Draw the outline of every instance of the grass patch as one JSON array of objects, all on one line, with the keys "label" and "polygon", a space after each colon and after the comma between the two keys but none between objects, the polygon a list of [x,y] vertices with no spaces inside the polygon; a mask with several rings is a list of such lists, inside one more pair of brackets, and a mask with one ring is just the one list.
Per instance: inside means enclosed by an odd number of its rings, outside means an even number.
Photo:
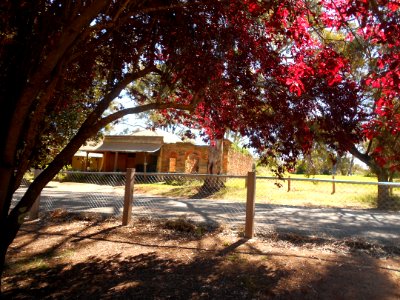
[{"label": "grass patch", "polygon": [[49,259],[39,258],[34,258],[33,260],[27,263],[23,266],[22,267],[26,269],[27,269],[46,270],[50,268],[50,266],[47,260]]},{"label": "grass patch", "polygon": [[169,184],[165,182],[160,183],[146,184],[135,184],[135,192],[148,194],[151,195],[171,197],[190,197],[196,194],[201,186],[201,184],[194,183],[192,184],[177,185],[173,184]]},{"label": "grass patch", "polygon": [[[290,185],[290,192],[288,186],[288,180],[258,178],[256,184],[256,202],[262,204],[287,205],[294,206],[356,208],[367,209],[376,208],[377,190],[377,186],[365,184],[339,183],[335,182],[335,192],[332,183],[328,182],[321,182],[301,181],[291,180]],[[161,182],[150,184],[135,184],[135,190],[136,192],[154,196],[173,197],[191,198],[197,196],[205,196],[203,198],[245,202],[247,193],[246,183],[244,178],[229,178],[224,181],[224,187],[213,191],[212,187],[202,187],[203,181],[199,180],[172,182]],[[341,180],[363,182],[377,182],[376,178],[360,176],[336,176],[336,180]],[[400,188],[392,188],[392,197],[400,199]],[[321,179],[331,179],[332,177],[328,175],[319,175],[312,178]],[[291,175],[291,179],[302,178],[307,178],[303,175]],[[201,195],[201,191],[210,189],[206,195]],[[394,209],[395,207],[388,207],[388,209]],[[398,206],[394,200],[393,204]]]},{"label": "grass patch", "polygon": [[233,253],[226,256],[226,258],[227,261],[238,263],[242,263],[246,262],[246,258],[245,260],[240,254],[236,253]]},{"label": "grass patch", "polygon": [[166,221],[163,226],[164,228],[179,232],[195,235],[197,237],[201,237],[208,233],[218,230],[219,229],[215,226],[211,226],[210,224],[196,223],[186,218],[180,218],[176,219],[171,219]]},{"label": "grass patch", "polygon": [[10,262],[6,263],[5,268],[7,270],[12,270],[12,272],[22,272],[30,270],[45,270],[50,269],[50,265],[48,262],[50,257],[46,256],[39,256],[28,260],[23,260],[14,262]]}]

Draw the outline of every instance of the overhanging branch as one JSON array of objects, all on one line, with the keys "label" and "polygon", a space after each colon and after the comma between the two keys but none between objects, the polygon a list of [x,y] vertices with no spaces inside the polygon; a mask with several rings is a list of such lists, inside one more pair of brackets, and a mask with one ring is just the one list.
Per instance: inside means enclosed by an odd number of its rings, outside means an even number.
[{"label": "overhanging branch", "polygon": [[119,96],[119,95],[129,84],[138,79],[156,70],[156,66],[151,65],[141,70],[134,73],[127,74],[124,79],[123,79],[117,84],[113,88],[98,104],[93,112],[87,117],[87,122],[94,124],[101,116],[106,110],[109,106],[112,101]]},{"label": "overhanging branch", "polygon": [[127,115],[141,113],[152,110],[169,109],[185,110],[192,111],[195,107],[194,103],[187,105],[183,104],[171,103],[151,103],[135,107],[124,109],[114,113],[102,118],[96,125],[97,125],[101,128],[112,122],[117,120]]}]

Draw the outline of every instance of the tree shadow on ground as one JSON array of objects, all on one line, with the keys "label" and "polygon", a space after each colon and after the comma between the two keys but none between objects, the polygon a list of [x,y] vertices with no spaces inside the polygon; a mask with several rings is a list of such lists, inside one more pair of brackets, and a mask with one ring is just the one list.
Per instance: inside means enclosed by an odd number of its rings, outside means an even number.
[{"label": "tree shadow on ground", "polygon": [[[89,231],[85,228],[78,227],[74,233],[68,232],[59,233],[49,232],[42,235],[65,235],[56,244],[50,245],[42,254],[47,264],[13,271],[7,274],[4,282],[7,287],[3,297],[8,299],[200,299],[399,299],[400,270],[398,262],[394,267],[384,267],[379,259],[360,253],[348,253],[344,255],[322,255],[319,251],[316,257],[300,250],[308,244],[323,245],[323,241],[297,239],[293,242],[293,237],[287,237],[281,241],[290,241],[301,251],[287,251],[283,248],[274,247],[267,251],[258,243],[244,239],[238,239],[229,243],[215,237],[214,248],[202,248],[201,239],[197,245],[186,246],[177,234],[175,244],[165,244],[164,233],[158,233],[158,243],[154,241],[154,236],[160,228],[156,226],[148,232],[153,235],[153,240],[141,239],[127,227],[114,226],[101,230]],[[70,264],[68,259],[58,260],[56,256],[61,243],[68,243],[76,253],[91,243],[114,243],[116,251],[112,254],[92,256],[79,263]],[[38,253],[29,254],[24,257],[25,262],[37,258]],[[125,256],[120,253],[121,247],[128,247]],[[127,232],[129,239],[119,240]],[[128,252],[141,246],[142,251]],[[172,227],[177,230],[177,224],[173,223]],[[188,259],[187,253],[195,254]],[[42,233],[33,235],[37,239]]]},{"label": "tree shadow on ground", "polygon": [[204,258],[198,258],[188,263],[159,257],[154,253],[149,253],[123,258],[118,255],[103,258],[91,257],[86,262],[73,265],[61,264],[54,266],[50,269],[44,269],[32,270],[14,275],[10,280],[15,283],[3,296],[15,299],[58,299],[65,298],[94,299],[98,298],[107,299],[203,299],[209,298],[218,299],[250,299],[262,295],[271,295],[271,287],[276,285],[279,280],[287,274],[283,271],[269,269],[261,266],[256,268],[248,262],[227,262],[222,257]]},{"label": "tree shadow on ground", "polygon": [[[309,272],[296,272],[305,279],[297,287],[291,286],[280,293],[278,299],[400,299],[400,292],[399,288],[400,282],[398,278],[400,271],[399,269],[383,268],[379,265],[377,260],[356,255],[352,255],[349,259],[341,259],[322,266],[317,262],[313,264],[311,277]],[[305,270],[309,270],[310,262],[306,262],[301,265]]]},{"label": "tree shadow on ground", "polygon": [[[354,256],[350,259],[326,260],[314,257],[305,257],[275,253],[267,253],[251,248],[247,251],[235,251],[247,241],[241,239],[213,255],[200,255],[189,261],[161,257],[155,252],[123,257],[119,254],[101,257],[91,256],[84,262],[71,265],[64,263],[18,272],[7,278],[8,288],[4,295],[6,299],[119,299],[368,299],[395,299],[400,296],[397,286],[371,258]],[[258,262],[240,255],[245,253],[259,258],[264,255],[266,259]],[[282,266],[282,261],[295,260],[291,270]],[[400,274],[400,270],[390,270],[396,272]],[[298,284],[291,284],[294,279]]]},{"label": "tree shadow on ground", "polygon": [[213,196],[225,188],[225,184],[223,179],[219,178],[218,178],[209,177],[204,180],[204,182],[199,188],[197,192],[197,193],[190,197],[190,199],[202,199],[207,198]]}]

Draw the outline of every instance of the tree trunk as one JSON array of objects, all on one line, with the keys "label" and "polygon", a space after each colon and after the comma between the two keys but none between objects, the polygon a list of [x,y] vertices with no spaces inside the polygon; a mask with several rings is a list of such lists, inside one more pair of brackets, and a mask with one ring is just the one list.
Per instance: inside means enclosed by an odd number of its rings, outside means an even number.
[{"label": "tree trunk", "polygon": [[207,166],[208,170],[208,174],[214,174],[219,175],[222,173],[223,169],[223,139],[220,139],[215,141],[215,145],[210,145],[209,147],[208,164]]},{"label": "tree trunk", "polygon": [[[208,174],[214,175],[218,175],[222,174],[223,170],[223,139],[216,140],[214,145],[210,145],[209,148],[208,163],[207,168]],[[223,180],[217,177],[213,176],[211,177],[207,177],[201,189],[203,193],[210,194],[210,195],[220,190],[225,186]]]},{"label": "tree trunk", "polygon": [[347,174],[349,176],[353,175],[354,158],[354,157],[352,154],[352,156],[349,167]]},{"label": "tree trunk", "polygon": [[[352,155],[359,159],[372,169],[371,170],[377,175],[378,182],[389,182],[389,171],[383,168],[376,164],[373,158],[367,154],[363,154],[354,147],[349,150]],[[395,198],[390,196],[390,187],[382,185],[378,185],[377,208],[380,209],[397,209],[399,205]]]},{"label": "tree trunk", "polygon": [[340,169],[341,160],[341,156],[338,154],[337,153],[336,161],[333,165],[332,170],[332,175],[337,175],[337,171],[339,167]]},{"label": "tree trunk", "polygon": [[[39,176],[30,186],[21,199],[8,215],[1,220],[0,237],[0,281],[4,270],[5,258],[8,248],[15,238],[25,218],[39,194],[44,187],[58,172],[62,167],[64,161],[59,161],[57,165],[56,163],[52,168],[45,170],[43,176]],[[11,201],[13,186],[10,185],[8,191],[11,193],[8,193],[7,203]]]},{"label": "tree trunk", "polygon": [[[378,185],[378,189],[377,206],[378,209],[389,209],[393,208],[395,203],[394,203],[393,199],[390,195],[390,186]],[[387,182],[389,181],[389,177],[386,171],[381,170],[377,175],[378,179],[378,182]]]},{"label": "tree trunk", "polygon": [[1,239],[0,242],[0,299],[2,299],[2,282],[3,274],[5,263],[5,258],[8,247]]},{"label": "tree trunk", "polygon": [[[0,277],[4,270],[5,256],[8,248],[16,236],[27,214],[38,196],[47,183],[53,179],[54,177],[70,159],[79,148],[88,138],[96,133],[100,129],[94,125],[92,127],[88,126],[83,126],[73,139],[70,142],[54,159],[48,166],[32,183],[21,199],[13,209],[8,214],[8,210],[3,210],[1,218],[0,237]],[[2,201],[7,204],[11,202],[14,191],[14,183],[12,179],[10,179],[4,193]],[[1,178],[5,178],[6,172],[2,172]]]}]

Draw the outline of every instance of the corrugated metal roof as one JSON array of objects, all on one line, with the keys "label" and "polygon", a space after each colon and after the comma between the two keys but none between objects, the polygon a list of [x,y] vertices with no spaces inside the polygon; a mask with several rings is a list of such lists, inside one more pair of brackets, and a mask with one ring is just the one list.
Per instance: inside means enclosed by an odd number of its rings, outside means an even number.
[{"label": "corrugated metal roof", "polygon": [[101,145],[102,143],[102,141],[92,142],[94,141],[90,141],[85,144],[86,145],[81,146],[79,150],[82,151],[91,151],[95,149]]},{"label": "corrugated metal roof", "polygon": [[150,130],[142,130],[135,132],[134,132],[130,135],[135,136],[156,136],[163,137],[163,142],[166,143],[177,143],[182,142],[182,139],[178,136],[174,134],[158,129],[154,130],[156,131]]},{"label": "corrugated metal roof", "polygon": [[[103,155],[102,153],[95,153],[89,152],[88,157],[100,158],[104,156]],[[86,151],[79,151],[77,152],[76,152],[74,156],[81,157],[86,157],[87,153]]]},{"label": "corrugated metal roof", "polygon": [[109,135],[105,136],[102,144],[115,143],[120,143],[124,144],[126,143],[135,144],[155,144],[159,145],[163,144],[163,137],[159,136],[140,136],[122,135],[116,136]]},{"label": "corrugated metal roof", "polygon": [[140,143],[132,144],[134,143],[114,142],[108,142],[100,145],[100,146],[93,150],[90,151],[93,152],[103,152],[107,151],[118,152],[132,153],[143,152],[154,152],[158,151],[161,147],[161,144],[147,143]]}]

